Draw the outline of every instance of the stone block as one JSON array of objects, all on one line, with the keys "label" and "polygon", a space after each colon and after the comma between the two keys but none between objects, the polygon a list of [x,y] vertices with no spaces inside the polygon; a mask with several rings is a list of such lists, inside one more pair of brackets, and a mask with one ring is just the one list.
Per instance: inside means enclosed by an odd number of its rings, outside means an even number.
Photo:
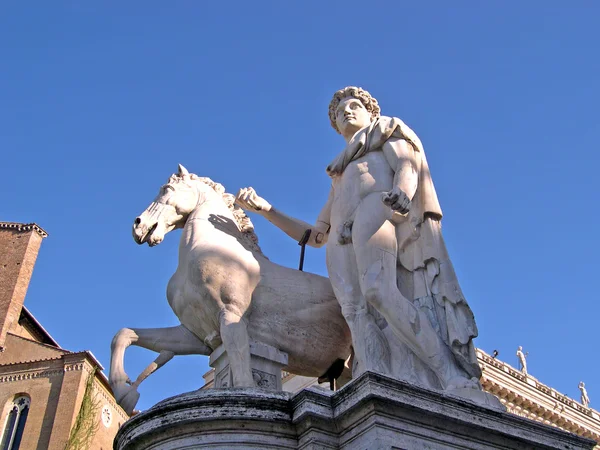
[{"label": "stone block", "polygon": [[224,449],[243,448],[332,449],[355,450],[402,449],[407,450],[486,449],[524,450],[529,449],[592,450],[596,442],[497,409],[484,407],[464,399],[416,386],[381,375],[368,372],[335,392],[312,387],[295,394],[258,389],[215,389],[201,390],[170,398],[139,414],[123,425],[115,439],[115,450],[164,450],[201,448]]},{"label": "stone block", "polygon": [[[288,355],[273,347],[260,342],[254,341],[250,343],[251,367],[253,376],[257,387],[271,390],[282,391],[281,375],[281,371],[288,363]],[[209,365],[215,369],[214,376],[214,388],[226,388],[232,386],[232,378],[229,361],[227,354],[223,345],[220,345],[210,356]]]}]

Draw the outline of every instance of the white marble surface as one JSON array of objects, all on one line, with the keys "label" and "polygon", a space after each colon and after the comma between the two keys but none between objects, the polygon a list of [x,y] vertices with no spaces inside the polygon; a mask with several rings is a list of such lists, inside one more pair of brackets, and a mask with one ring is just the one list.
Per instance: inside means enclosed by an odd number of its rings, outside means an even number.
[{"label": "white marble surface", "polygon": [[[288,355],[269,345],[263,343],[250,341],[250,363],[255,385],[260,388],[278,391],[282,391],[282,368],[288,366]],[[209,364],[214,370],[214,388],[226,388],[232,386],[233,378],[230,366],[229,358],[224,345],[221,345],[210,355]]]},{"label": "white marble surface", "polygon": [[581,402],[585,407],[589,407],[590,401],[587,391],[585,387],[585,382],[581,381],[578,386],[579,389],[581,393]]},{"label": "white marble surface", "polygon": [[321,388],[312,388],[293,395],[287,393],[245,388],[229,390],[217,389],[200,390],[168,399],[135,416],[120,429],[115,440],[115,450],[215,448],[220,449],[244,448],[251,449],[265,448],[371,450],[388,449],[433,450],[450,449],[548,449],[577,450],[592,449],[596,442],[496,409],[487,408],[452,395],[422,388],[378,374],[367,372],[335,393]]},{"label": "white marble surface", "polygon": [[380,116],[379,104],[368,92],[356,87],[349,87],[335,93],[329,108],[331,124],[346,140],[346,146],[326,168],[333,182],[329,198],[313,225],[290,217],[263,198],[251,187],[240,189],[236,202],[245,209],[260,214],[294,239],[299,240],[307,228],[312,230],[308,245],[316,247],[327,245],[327,265],[330,281],[352,335],[355,377],[368,370],[388,374],[426,386],[447,389],[462,393],[467,389],[480,391],[480,372],[472,340],[478,333],[473,315],[461,291],[441,234],[441,212],[421,142],[415,133],[398,118]]},{"label": "white marble surface", "polygon": [[522,346],[519,346],[516,355],[518,359],[519,363],[519,368],[523,374],[527,375],[528,374],[526,357],[527,357],[527,353],[524,353],[523,350]]},{"label": "white marble surface", "polygon": [[[182,325],[168,328],[124,328],[113,338],[109,381],[117,400],[128,412],[132,411],[139,396],[137,386],[148,376],[176,355],[193,354],[209,355],[222,344],[227,352],[231,370],[233,387],[254,387],[255,383],[250,361],[250,340],[265,343],[288,355],[286,370],[305,376],[322,376],[337,359],[347,360],[351,352],[350,332],[327,278],[281,266],[270,261],[262,254],[250,220],[234,202],[234,195],[226,194],[222,185],[189,173],[181,164],[178,171],[160,188],[158,196],[134,222],[133,235],[137,243],[153,246],[161,243],[167,233],[176,228],[183,228],[179,249],[179,264],[167,287],[167,300]],[[137,345],[159,353],[157,359],[132,383],[127,375],[123,364],[125,349],[131,345]]]}]

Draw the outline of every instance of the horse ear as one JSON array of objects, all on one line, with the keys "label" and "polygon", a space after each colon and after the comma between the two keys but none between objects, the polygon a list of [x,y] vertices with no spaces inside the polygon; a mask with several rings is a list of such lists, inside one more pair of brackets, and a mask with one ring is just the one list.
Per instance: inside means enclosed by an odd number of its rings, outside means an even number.
[{"label": "horse ear", "polygon": [[179,164],[178,169],[178,174],[183,177],[184,176],[189,176],[189,172],[188,171],[183,165]]}]

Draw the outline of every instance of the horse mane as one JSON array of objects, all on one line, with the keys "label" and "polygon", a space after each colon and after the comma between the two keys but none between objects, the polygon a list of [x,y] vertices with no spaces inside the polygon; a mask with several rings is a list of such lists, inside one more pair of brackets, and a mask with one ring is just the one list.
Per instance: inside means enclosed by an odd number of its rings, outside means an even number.
[{"label": "horse mane", "polygon": [[[258,243],[258,238],[254,230],[254,226],[251,220],[246,214],[243,209],[238,206],[235,202],[236,195],[226,193],[223,185],[207,177],[200,177],[194,174],[190,174],[188,179],[199,181],[209,186],[217,193],[221,195],[223,201],[231,212],[236,223],[241,233],[241,237],[240,242],[244,248],[252,252],[257,252],[266,258]],[[175,174],[169,178],[169,183],[184,181],[181,175]]]}]

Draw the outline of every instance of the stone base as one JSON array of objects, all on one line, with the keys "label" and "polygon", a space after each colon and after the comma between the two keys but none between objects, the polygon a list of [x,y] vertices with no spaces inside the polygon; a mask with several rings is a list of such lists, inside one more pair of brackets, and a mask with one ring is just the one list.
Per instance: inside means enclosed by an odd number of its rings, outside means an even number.
[{"label": "stone base", "polygon": [[118,450],[159,449],[164,450],[204,448],[221,449],[243,448],[248,449],[397,449],[411,450],[428,449],[558,449],[568,450],[593,449],[595,442],[497,409],[487,408],[454,396],[418,387],[374,373],[366,373],[336,392],[313,387],[295,394],[257,389],[216,389],[200,390],[168,399],[137,415],[123,425],[116,437],[114,448]]},{"label": "stone base", "polygon": [[[288,364],[288,355],[271,346],[260,342],[252,341],[249,346],[250,348],[250,363],[253,377],[256,385],[260,388],[279,391],[282,391],[281,373],[281,369]],[[226,351],[224,345],[221,345],[210,355],[209,364],[214,370],[214,388],[227,388],[233,386],[233,381],[231,372],[229,359]]]},{"label": "stone base", "polygon": [[[288,359],[287,353],[283,353],[275,348],[261,342],[252,341],[250,344],[250,366],[256,385],[260,388],[276,391],[281,391],[281,369],[287,365]],[[233,380],[229,363],[229,359],[224,345],[220,345],[215,351],[211,353],[208,363],[215,370],[214,381],[214,387],[218,389],[233,386]]]}]

